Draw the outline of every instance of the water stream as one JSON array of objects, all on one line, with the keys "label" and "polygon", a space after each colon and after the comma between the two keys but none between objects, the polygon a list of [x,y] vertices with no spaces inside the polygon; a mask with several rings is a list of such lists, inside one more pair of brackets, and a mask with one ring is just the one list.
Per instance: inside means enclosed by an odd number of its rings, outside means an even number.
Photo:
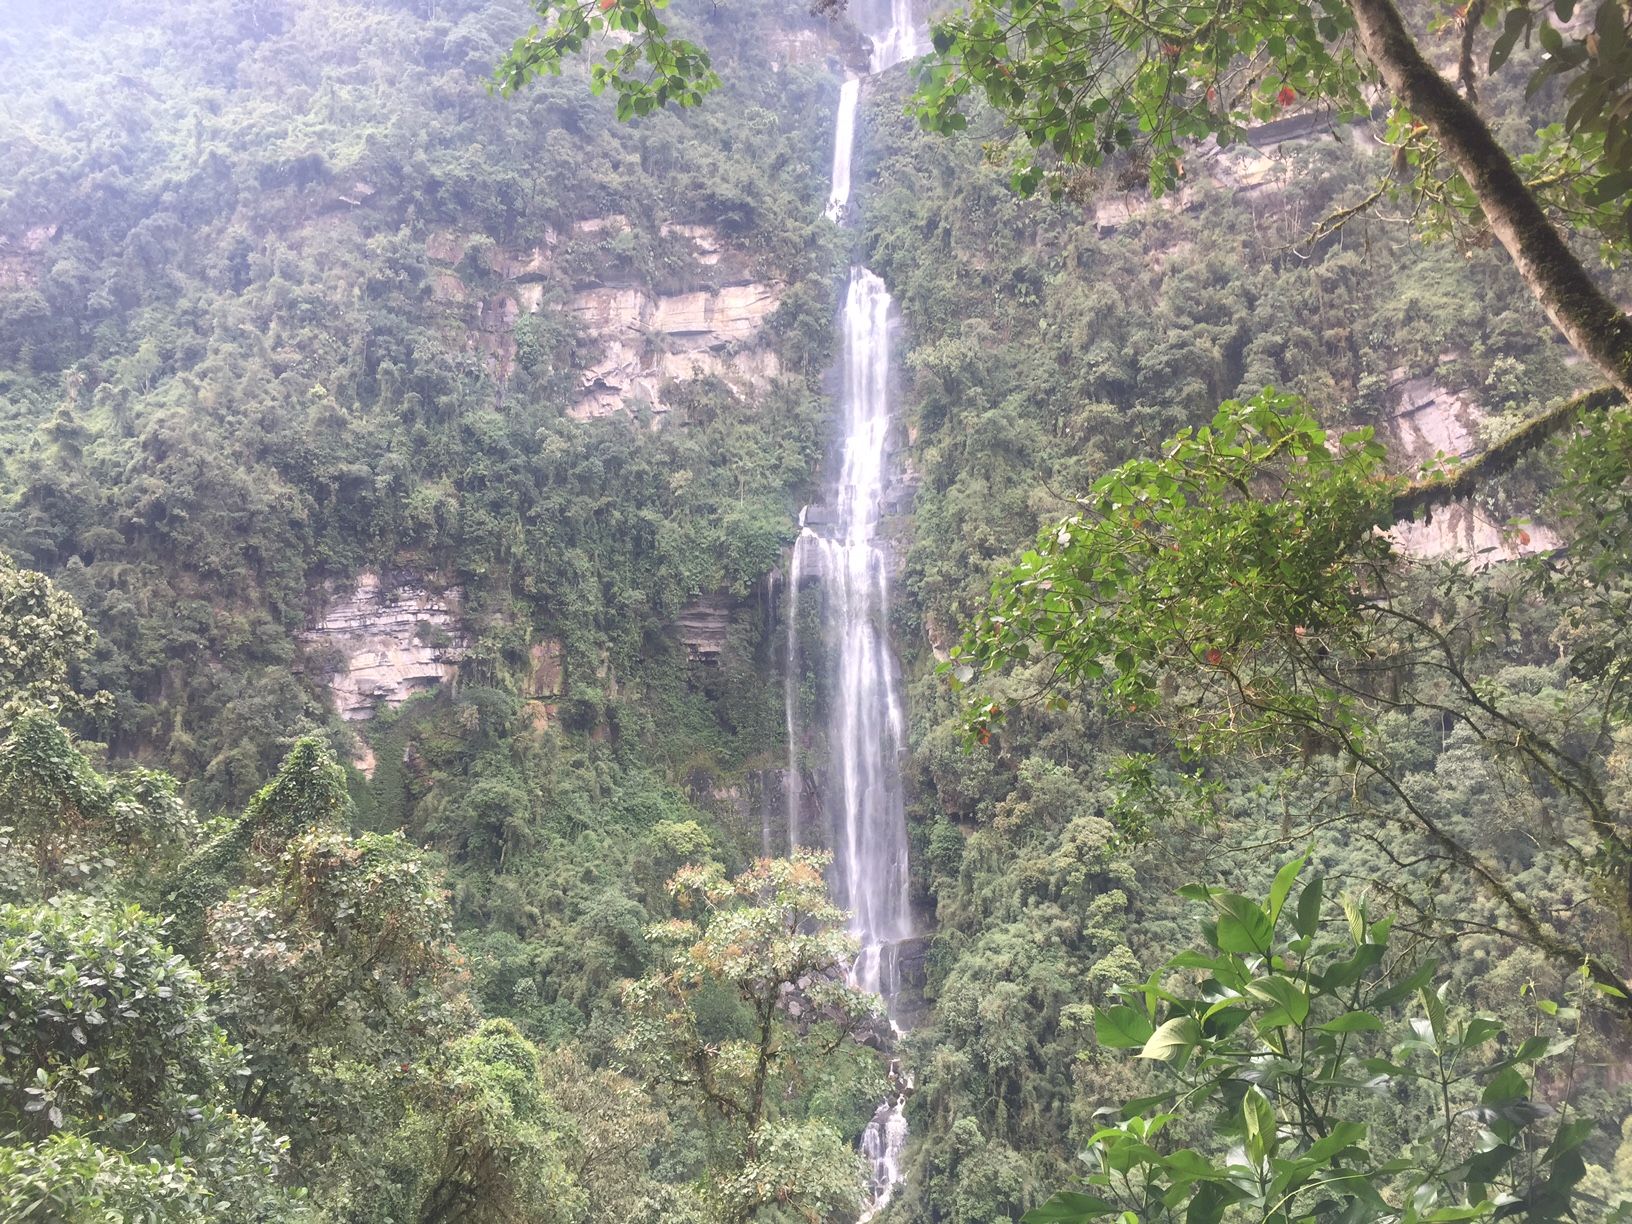
[{"label": "water stream", "polygon": [[[803,774],[798,752],[799,587],[807,575],[821,582],[829,712],[825,730],[830,759],[824,792],[834,863],[835,898],[851,913],[851,930],[861,947],[850,973],[852,985],[879,995],[892,1024],[900,981],[898,952],[913,932],[908,897],[908,850],[900,762],[905,742],[899,671],[888,637],[889,592],[887,559],[878,535],[892,473],[889,440],[893,405],[891,369],[892,298],[880,277],[859,263],[851,268],[842,316],[841,427],[838,470],[821,514],[803,526],[792,557],[788,601],[787,729],[790,754],[786,798],[790,846],[798,844]],[[900,1161],[907,1135],[903,1096],[910,1087],[894,1064],[891,1089],[863,1134],[860,1147],[873,1169],[863,1223],[883,1210],[902,1175]],[[922,51],[909,0],[872,0],[872,4],[852,3],[851,15],[872,39],[871,74],[882,71]],[[832,184],[826,215],[843,225],[850,217],[852,167],[862,79],[853,77],[842,85],[835,130]]]}]

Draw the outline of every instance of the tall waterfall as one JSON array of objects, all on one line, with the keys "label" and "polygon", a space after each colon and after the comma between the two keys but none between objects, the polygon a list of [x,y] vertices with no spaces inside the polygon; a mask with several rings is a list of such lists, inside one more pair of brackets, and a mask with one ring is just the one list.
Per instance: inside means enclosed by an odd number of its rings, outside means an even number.
[{"label": "tall waterfall", "polygon": [[[899,985],[898,948],[913,933],[908,898],[908,850],[900,762],[905,740],[898,666],[888,638],[888,565],[878,535],[891,474],[889,449],[892,403],[890,335],[893,302],[882,280],[860,264],[852,267],[842,315],[841,437],[837,478],[828,486],[825,512],[803,525],[791,562],[788,611],[786,722],[790,753],[785,794],[790,846],[799,839],[802,795],[797,696],[800,672],[799,589],[807,574],[820,581],[828,674],[824,677],[829,713],[825,730],[830,759],[823,791],[835,864],[835,897],[851,914],[851,929],[861,948],[851,971],[851,984],[879,995],[892,1019]],[[903,1109],[906,1084],[893,1066],[891,1089],[862,1137],[861,1150],[873,1166],[865,1222],[882,1210],[902,1176],[900,1160],[908,1131]],[[909,0],[873,0],[852,5],[852,15],[873,40],[870,72],[882,71],[922,51]],[[841,87],[827,215],[842,224],[850,217],[852,165],[862,80],[851,78]]]}]

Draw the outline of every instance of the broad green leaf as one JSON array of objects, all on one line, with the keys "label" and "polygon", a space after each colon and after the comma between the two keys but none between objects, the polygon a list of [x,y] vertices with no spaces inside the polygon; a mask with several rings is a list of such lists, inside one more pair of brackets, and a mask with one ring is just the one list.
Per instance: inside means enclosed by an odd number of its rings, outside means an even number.
[{"label": "broad green leaf", "polygon": [[1503,30],[1494,43],[1490,54],[1487,71],[1490,75],[1496,73],[1508,59],[1519,38],[1529,27],[1532,18],[1527,8],[1520,7],[1510,10],[1506,17]]},{"label": "broad green leaf", "polygon": [[1419,996],[1427,1012],[1435,1044],[1443,1045],[1448,1027],[1448,1018],[1442,1001],[1437,992],[1425,987],[1419,991]]},{"label": "broad green leaf", "polygon": [[1552,1160],[1579,1147],[1588,1140],[1597,1128],[1596,1120],[1589,1118],[1575,1118],[1563,1124],[1549,1146],[1543,1159]]},{"label": "broad green leaf", "polygon": [[1289,978],[1277,976],[1250,982],[1247,988],[1250,995],[1277,1005],[1257,1017],[1258,1028],[1264,1029],[1303,1024],[1309,1012],[1309,997],[1298,984]]},{"label": "broad green leaf", "polygon": [[1425,961],[1407,978],[1380,992],[1369,1000],[1371,1006],[1379,1009],[1385,1008],[1401,1001],[1421,989],[1433,979],[1438,970],[1439,962],[1432,958]]},{"label": "broad green leaf", "polygon": [[1289,893],[1299,873],[1308,860],[1307,853],[1283,865],[1277,873],[1270,890],[1268,914],[1270,923],[1272,927],[1276,924]]},{"label": "broad green leaf", "polygon": [[1202,1184],[1188,1206],[1185,1217],[1185,1224],[1218,1224],[1229,1206],[1243,1197],[1243,1192],[1229,1183],[1210,1181]]},{"label": "broad green leaf", "polygon": [[1277,1122],[1273,1107],[1261,1089],[1254,1085],[1249,1087],[1243,1098],[1241,1108],[1244,1124],[1247,1152],[1255,1164],[1261,1164],[1265,1158],[1273,1152],[1277,1139]]},{"label": "broad green leaf", "polygon": [[1163,1163],[1169,1173],[1176,1181],[1184,1183],[1225,1179],[1228,1174],[1194,1149],[1179,1149],[1165,1158]]},{"label": "broad green leaf", "polygon": [[1116,1005],[1108,1008],[1096,1008],[1093,1017],[1095,1034],[1100,1046],[1115,1049],[1142,1048],[1156,1030],[1151,1021],[1144,1013],[1129,1005]]},{"label": "broad green leaf", "polygon": [[1319,1140],[1304,1153],[1304,1158],[1324,1165],[1341,1152],[1363,1141],[1367,1132],[1367,1125],[1347,1120],[1336,1122],[1329,1134]]},{"label": "broad green leaf", "polygon": [[1185,1056],[1201,1042],[1202,1036],[1198,1022],[1191,1016],[1181,1016],[1170,1019],[1162,1024],[1147,1041],[1139,1054],[1141,1058],[1165,1061],[1175,1061]]},{"label": "broad green leaf", "polygon": [[1319,928],[1320,913],[1323,901],[1324,877],[1317,877],[1304,886],[1298,899],[1295,927],[1299,935],[1308,938],[1314,937]]},{"label": "broad green leaf", "polygon": [[1364,944],[1356,948],[1352,957],[1333,966],[1317,980],[1321,992],[1330,994],[1343,989],[1357,982],[1371,969],[1381,962],[1386,952],[1385,946],[1378,944]]},{"label": "broad green leaf", "polygon": [[1476,1047],[1500,1035],[1503,1031],[1503,1026],[1500,1021],[1488,1016],[1474,1016],[1464,1025],[1460,1038],[1461,1045],[1465,1048]]},{"label": "broad green leaf", "polygon": [[1220,949],[1227,952],[1250,954],[1267,954],[1272,943],[1273,929],[1268,915],[1250,899],[1235,893],[1223,893],[1214,897],[1213,902],[1220,915],[1217,926],[1217,941]]}]

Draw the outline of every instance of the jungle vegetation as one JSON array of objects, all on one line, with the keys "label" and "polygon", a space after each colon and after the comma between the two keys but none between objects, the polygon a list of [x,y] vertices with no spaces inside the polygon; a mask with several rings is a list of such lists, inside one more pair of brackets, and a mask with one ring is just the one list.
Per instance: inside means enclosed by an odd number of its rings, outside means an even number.
[{"label": "jungle vegetation", "polygon": [[[927,940],[922,1016],[899,1046],[913,1076],[908,1179],[884,1221],[1613,1218],[1631,1193],[1629,887],[1627,334],[1628,46],[1624,8],[1273,3],[1259,8],[973,3],[940,22],[929,61],[868,83],[856,228],[822,219],[837,73],[858,44],[841,6],[798,2],[526,4],[518,0],[21,0],[0,30],[0,947],[0,1216],[44,1220],[850,1221],[860,1200],[854,1141],[883,1091],[866,1005],[836,988],[812,1022],[782,1008],[783,987],[834,975],[848,953],[814,853],[762,859],[754,799],[785,755],[771,584],[821,473],[838,278],[855,244],[900,303],[915,497],[891,627],[909,679],[912,881]],[[779,372],[751,394],[706,377],[670,389],[669,407],[579,421],[570,410],[601,343],[568,304],[587,287],[682,292],[717,276],[675,226],[708,226],[752,278],[782,286],[765,331]],[[334,713],[308,626],[365,569],[456,588],[467,645],[455,681],[350,725]],[[1468,461],[1406,444],[1401,387],[1422,378],[1478,407]],[[1384,529],[1454,512],[1494,527],[1491,551],[1410,552]],[[704,593],[733,608],[718,660],[692,659],[671,626]],[[534,250],[538,312],[484,312]],[[596,62],[605,23],[631,36]],[[563,674],[540,692],[542,644]],[[1311,116],[1284,140],[1253,129]]]}]

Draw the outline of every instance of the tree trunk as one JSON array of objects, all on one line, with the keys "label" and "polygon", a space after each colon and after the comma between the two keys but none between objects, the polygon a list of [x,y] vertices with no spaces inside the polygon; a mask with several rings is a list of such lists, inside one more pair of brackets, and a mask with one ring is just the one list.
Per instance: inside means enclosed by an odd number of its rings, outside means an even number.
[{"label": "tree trunk", "polygon": [[1393,95],[1423,123],[1471,188],[1494,234],[1508,251],[1528,288],[1571,345],[1598,367],[1619,391],[1632,398],[1632,320],[1600,289],[1551,222],[1477,111],[1423,58],[1392,0],[1348,0],[1362,47]]}]

